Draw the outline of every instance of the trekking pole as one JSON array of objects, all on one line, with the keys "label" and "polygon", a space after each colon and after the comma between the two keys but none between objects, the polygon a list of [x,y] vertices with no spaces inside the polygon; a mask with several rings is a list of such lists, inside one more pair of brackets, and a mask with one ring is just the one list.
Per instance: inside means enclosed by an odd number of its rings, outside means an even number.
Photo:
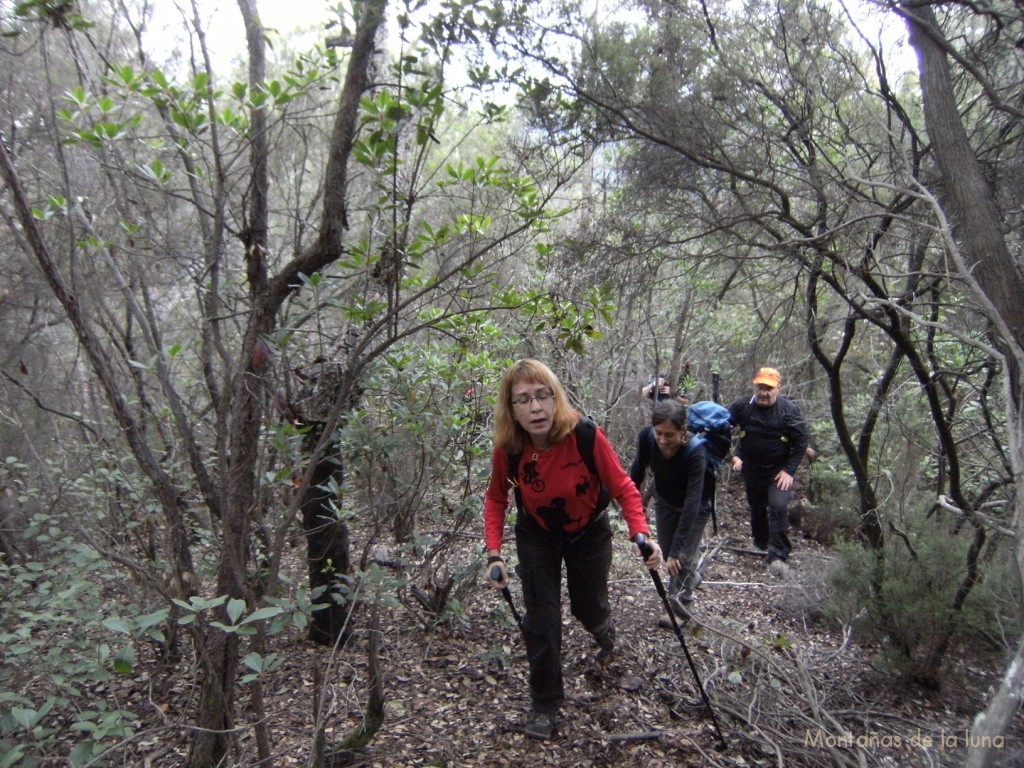
[{"label": "trekking pole", "polygon": [[[510,591],[509,587],[505,586],[501,591],[503,596],[507,603],[519,628],[522,632],[522,618],[517,609]],[[499,565],[495,563],[490,572],[490,576],[491,580],[496,582],[501,580],[501,569]]]},{"label": "trekking pole", "polygon": [[[720,743],[719,751],[727,749],[727,744],[714,711],[711,705],[710,699],[702,683],[694,662],[687,645],[681,628],[669,601],[668,595],[658,571],[649,569],[652,579],[666,609],[676,635],[679,640],[703,701],[711,718],[715,732]],[[643,534],[638,534],[634,540],[645,561],[652,552],[652,548]]]}]

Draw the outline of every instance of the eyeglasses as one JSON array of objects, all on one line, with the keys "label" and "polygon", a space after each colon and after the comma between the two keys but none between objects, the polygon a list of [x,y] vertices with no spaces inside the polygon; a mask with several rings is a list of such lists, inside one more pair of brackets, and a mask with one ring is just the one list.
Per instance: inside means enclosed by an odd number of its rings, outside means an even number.
[{"label": "eyeglasses", "polygon": [[525,394],[520,395],[512,399],[513,406],[522,407],[529,406],[535,400],[539,403],[543,404],[553,397],[553,393],[547,389],[542,389],[532,396]]}]

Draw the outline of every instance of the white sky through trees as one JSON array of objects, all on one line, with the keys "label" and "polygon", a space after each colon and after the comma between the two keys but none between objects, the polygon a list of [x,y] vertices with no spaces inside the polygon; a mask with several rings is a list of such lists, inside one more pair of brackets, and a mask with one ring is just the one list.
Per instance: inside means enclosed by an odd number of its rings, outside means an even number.
[{"label": "white sky through trees", "polygon": [[[334,3],[329,0],[256,0],[258,11],[265,25],[276,33],[270,40],[287,39],[291,50],[305,50],[337,32],[337,28],[328,31],[327,25],[338,18]],[[906,31],[902,22],[894,15],[865,0],[834,0],[835,13],[842,16],[844,7],[867,40],[876,45],[881,44],[893,77],[898,78],[908,71],[916,73],[916,58],[906,42]],[[197,0],[200,16],[205,28],[216,76],[225,77],[242,65],[245,49],[245,38],[241,15],[236,0]],[[161,64],[171,60],[176,54],[187,59],[190,51],[181,47],[183,19],[192,19],[191,2],[154,2],[153,17],[148,25],[149,33],[146,41],[154,58]],[[613,17],[621,3],[597,0],[600,14]]]},{"label": "white sky through trees", "polygon": [[[338,18],[329,0],[257,0],[257,8],[265,27],[272,29],[281,37],[295,38],[290,45],[291,49],[305,50],[332,33],[325,28],[330,21]],[[233,69],[233,61],[245,55],[245,33],[240,11],[235,0],[197,0],[200,18],[205,30],[213,59],[213,66],[218,77],[227,77]],[[147,26],[149,31],[146,41],[158,61],[169,60],[175,51],[187,59],[189,51],[179,49],[183,20],[192,18],[191,3],[178,1],[154,3],[153,17]]]}]

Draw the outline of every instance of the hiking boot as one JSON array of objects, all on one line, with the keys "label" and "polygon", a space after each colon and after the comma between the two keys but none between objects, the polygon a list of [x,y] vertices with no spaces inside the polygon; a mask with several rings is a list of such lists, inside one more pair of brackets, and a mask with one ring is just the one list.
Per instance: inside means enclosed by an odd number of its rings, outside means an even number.
[{"label": "hiking boot", "polygon": [[679,594],[679,598],[683,604],[687,604],[693,602],[693,591],[701,585],[702,581],[702,574],[698,571],[694,571],[684,582],[683,588]]},{"label": "hiking boot", "polygon": [[557,715],[553,713],[536,711],[532,711],[529,716],[524,730],[526,735],[530,738],[541,740],[549,740],[554,734],[558,720]]},{"label": "hiking boot", "polygon": [[772,576],[778,579],[784,579],[789,573],[789,567],[784,559],[777,558],[770,561],[767,566],[767,572]]},{"label": "hiking boot", "polygon": [[685,622],[692,618],[692,613],[683,603],[679,596],[673,596],[668,598],[668,603],[672,611],[680,622]]},{"label": "hiking boot", "polygon": [[599,664],[603,664],[610,660],[614,652],[616,634],[614,626],[610,625],[603,633],[593,635],[599,647],[599,650],[594,660]]},{"label": "hiking boot", "polygon": [[765,558],[765,565],[770,566],[776,562],[785,562],[787,559],[787,555],[774,548],[769,548]]}]

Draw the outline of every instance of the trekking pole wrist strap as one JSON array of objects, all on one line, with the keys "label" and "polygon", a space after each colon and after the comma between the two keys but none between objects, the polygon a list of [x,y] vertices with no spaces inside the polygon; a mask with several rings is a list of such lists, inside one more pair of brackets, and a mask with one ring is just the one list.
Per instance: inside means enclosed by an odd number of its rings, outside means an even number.
[{"label": "trekking pole wrist strap", "polygon": [[487,558],[487,565],[491,565],[495,563],[500,562],[504,565],[504,559],[500,556],[492,555]]}]

